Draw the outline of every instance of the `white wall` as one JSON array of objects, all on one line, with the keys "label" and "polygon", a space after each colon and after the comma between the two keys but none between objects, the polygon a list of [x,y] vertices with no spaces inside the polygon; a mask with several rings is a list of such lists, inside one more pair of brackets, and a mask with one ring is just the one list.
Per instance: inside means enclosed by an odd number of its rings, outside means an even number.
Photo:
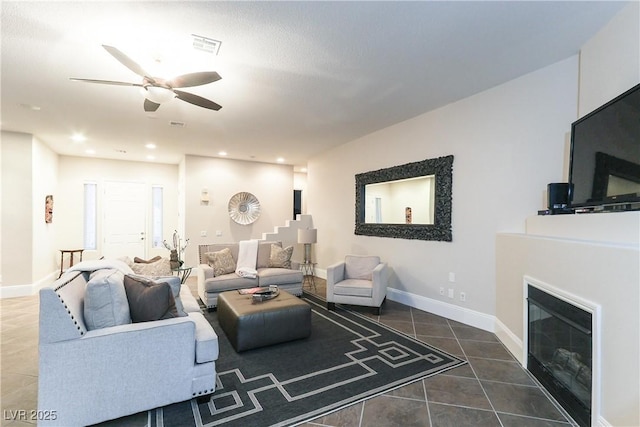
[{"label": "white wall", "polygon": [[[559,181],[561,177],[566,134],[576,114],[578,60],[576,56],[479,94],[374,133],[315,157],[309,163],[308,183],[309,193],[309,210],[314,214],[314,224],[318,230],[318,243],[315,247],[320,269],[349,254],[379,254],[393,270],[390,287],[418,296],[455,304],[490,315],[495,313],[495,265],[494,244],[496,231],[523,231],[524,218],[545,206],[543,194],[547,183]],[[355,174],[453,153],[453,243],[354,236],[355,204]],[[439,296],[439,289],[442,285],[456,289],[455,301]],[[458,291],[466,292],[467,301],[463,303],[458,300]],[[455,272],[455,283],[448,283],[448,272]]]},{"label": "white wall", "polygon": [[[287,220],[292,219],[293,207],[293,166],[194,156],[186,156],[184,161],[185,185],[185,213],[186,223],[184,237],[190,238],[190,244],[186,251],[186,264],[193,266],[198,266],[198,253],[197,248],[199,244],[237,242],[241,240],[262,238],[262,233],[272,232],[276,226],[284,226]],[[261,214],[253,224],[240,225],[231,220],[228,211],[228,204],[231,197],[238,192],[250,192],[259,200],[261,207]],[[200,202],[201,193],[204,188],[208,189],[210,201],[207,205]],[[201,236],[202,231],[206,233],[205,237]]]},{"label": "white wall", "polygon": [[18,285],[28,285],[32,283],[33,240],[34,236],[32,220],[33,210],[33,185],[32,162],[33,157],[32,136],[27,134],[3,131],[1,135],[2,165],[1,169],[2,179],[2,235],[0,236],[2,248],[2,264],[0,268],[3,287]]},{"label": "white wall", "polygon": [[[170,239],[174,230],[178,228],[178,166],[174,165],[74,157],[60,155],[58,173],[58,194],[55,199],[54,223],[56,230],[56,248],[61,249],[70,249],[83,247],[83,218],[84,186],[85,182],[95,182],[98,186],[98,248],[94,251],[85,251],[83,259],[96,259],[102,256],[103,227],[102,210],[103,189],[105,181],[114,181],[143,183],[147,186],[149,196],[153,185],[159,185],[163,187],[164,210],[163,215],[163,234],[166,239]],[[168,251],[164,248],[151,248],[152,240],[147,238],[147,254],[140,254],[139,257],[168,256]],[[151,220],[147,224],[146,236],[151,236]],[[151,206],[149,197],[148,209],[150,213]]]},{"label": "white wall", "polygon": [[640,2],[632,2],[619,13],[601,30],[581,48],[580,66],[579,117],[583,116],[632,87],[640,82]]},{"label": "white wall", "polygon": [[[32,223],[33,235],[32,280],[40,280],[49,276],[53,278],[59,257],[58,247],[56,247],[56,237],[60,229],[57,225],[56,204],[60,192],[57,185],[58,175],[58,155],[47,146],[34,138],[33,143],[33,160],[32,165],[33,185],[32,202],[33,208]],[[53,222],[48,224],[44,220],[45,200],[47,195],[53,195],[54,199]]]}]

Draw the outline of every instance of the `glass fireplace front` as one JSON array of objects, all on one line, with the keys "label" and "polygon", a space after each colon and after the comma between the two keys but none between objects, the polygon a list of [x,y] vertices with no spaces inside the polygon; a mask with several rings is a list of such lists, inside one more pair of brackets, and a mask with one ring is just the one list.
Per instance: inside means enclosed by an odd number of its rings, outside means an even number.
[{"label": "glass fireplace front", "polygon": [[592,317],[590,313],[534,287],[528,285],[528,369],[581,426],[590,426],[591,422],[592,353]]}]

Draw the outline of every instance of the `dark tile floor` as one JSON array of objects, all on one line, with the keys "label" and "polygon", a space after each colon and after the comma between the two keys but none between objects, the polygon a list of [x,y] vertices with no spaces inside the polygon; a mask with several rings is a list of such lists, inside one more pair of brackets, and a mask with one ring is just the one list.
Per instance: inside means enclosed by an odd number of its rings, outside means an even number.
[{"label": "dark tile floor", "polygon": [[[466,426],[531,427],[575,426],[546,392],[537,385],[493,334],[391,301],[387,301],[380,316],[367,315],[387,325],[468,361],[469,364],[400,388],[309,422],[305,426],[339,426],[344,427],[387,426],[462,427]],[[1,375],[0,379],[2,426],[23,426],[35,424],[31,421],[11,420],[10,411],[35,409],[37,405],[37,378],[38,296],[25,297],[0,300],[0,355]],[[322,279],[316,279],[317,290],[308,289],[324,297],[326,285]],[[188,283],[195,295],[196,278],[190,278]],[[142,427],[147,418],[138,417]],[[370,313],[366,309],[357,308],[363,313]]]}]

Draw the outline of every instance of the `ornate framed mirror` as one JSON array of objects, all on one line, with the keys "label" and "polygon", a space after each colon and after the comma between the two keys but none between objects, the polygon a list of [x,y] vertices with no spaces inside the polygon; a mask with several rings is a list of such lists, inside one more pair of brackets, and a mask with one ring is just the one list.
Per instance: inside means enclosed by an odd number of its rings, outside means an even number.
[{"label": "ornate framed mirror", "polygon": [[355,177],[356,184],[355,217],[355,234],[383,237],[443,241],[452,241],[451,219],[452,203],[452,177],[453,155],[441,157],[358,174]]}]

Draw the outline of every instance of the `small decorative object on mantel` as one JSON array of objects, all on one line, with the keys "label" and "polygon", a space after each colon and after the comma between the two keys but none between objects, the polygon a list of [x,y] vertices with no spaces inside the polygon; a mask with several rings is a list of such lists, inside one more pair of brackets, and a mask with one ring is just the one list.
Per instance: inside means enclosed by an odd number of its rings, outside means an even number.
[{"label": "small decorative object on mantel", "polygon": [[256,197],[252,194],[247,192],[240,192],[231,197],[228,206],[229,214],[232,220],[241,225],[247,225],[256,221],[260,215],[260,203]]},{"label": "small decorative object on mantel", "polygon": [[170,265],[172,269],[176,269],[182,266],[184,262],[183,260],[184,252],[189,242],[189,238],[185,239],[184,243],[181,242],[181,239],[176,229],[173,235],[173,246],[169,245],[165,239],[163,242],[164,246],[170,251]]}]

